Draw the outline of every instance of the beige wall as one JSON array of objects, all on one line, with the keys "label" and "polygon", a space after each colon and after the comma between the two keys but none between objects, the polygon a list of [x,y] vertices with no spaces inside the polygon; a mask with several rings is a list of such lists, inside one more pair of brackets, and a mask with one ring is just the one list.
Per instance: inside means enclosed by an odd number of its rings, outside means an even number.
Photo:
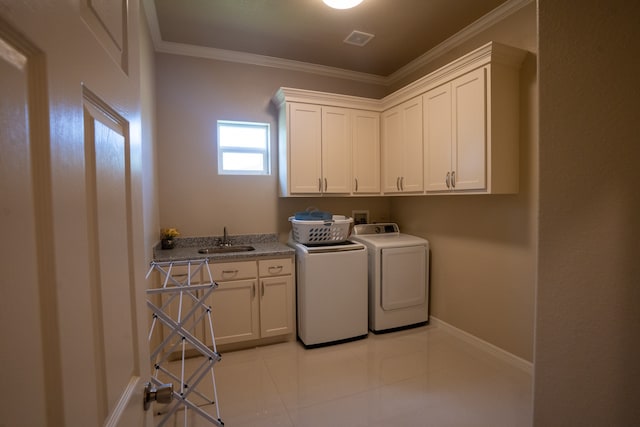
[{"label": "beige wall", "polygon": [[640,182],[640,118],[638,77],[640,73],[640,2],[617,0],[605,2],[594,0],[581,1],[579,9],[565,1],[539,0],[540,136],[540,190],[539,257],[536,320],[534,414],[534,426],[636,426],[640,425],[640,277],[640,192],[637,187]]},{"label": "beige wall", "polygon": [[520,121],[520,190],[518,195],[482,195],[393,198],[391,204],[392,219],[398,222],[405,232],[422,236],[430,241],[432,253],[431,286],[431,313],[437,318],[529,361],[533,360],[533,344],[537,219],[537,107],[536,46],[536,9],[533,3],[455,51],[458,56],[491,40],[522,48],[530,52],[526,57],[520,73]]},{"label": "beige wall", "polygon": [[[350,216],[352,209],[370,209],[372,216],[383,218],[388,215],[388,205],[384,200],[366,198],[349,200],[312,198],[293,201],[278,198],[277,177],[277,111],[269,101],[279,87],[284,86],[373,97],[383,97],[381,87],[296,72],[174,55],[157,54],[157,69],[158,167],[160,198],[160,226],[165,227],[178,227],[184,236],[221,235],[223,226],[227,226],[231,234],[287,232],[290,228],[285,219],[296,211],[311,206]],[[217,176],[217,160],[215,147],[216,121],[220,119],[265,122],[271,123],[273,175],[267,176]]]},{"label": "beige wall", "polygon": [[[187,236],[221,234],[223,225],[233,234],[279,232],[284,239],[290,228],[286,217],[309,206],[349,216],[354,209],[369,209],[372,221],[396,220],[404,231],[425,237],[432,242],[432,311],[439,318],[525,359],[532,360],[537,181],[536,68],[535,54],[530,53],[525,60],[521,75],[522,114],[521,147],[521,193],[511,196],[320,198],[278,199],[276,175],[265,177],[217,176],[214,140],[216,119],[229,119],[268,122],[272,124],[272,145],[276,143],[276,113],[269,100],[279,86],[285,86],[380,98],[391,89],[294,72],[163,54],[157,54],[158,161],[160,198],[160,226],[176,226]],[[514,15],[440,58],[412,78],[417,78],[492,40],[520,47],[531,52],[536,51],[535,4],[531,4]],[[273,171],[277,170],[274,156]]]}]

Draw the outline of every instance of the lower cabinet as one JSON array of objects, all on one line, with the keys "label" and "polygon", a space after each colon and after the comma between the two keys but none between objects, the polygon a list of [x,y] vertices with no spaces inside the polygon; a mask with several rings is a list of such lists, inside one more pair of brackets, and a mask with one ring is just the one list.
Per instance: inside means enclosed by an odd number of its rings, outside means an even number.
[{"label": "lower cabinet", "polygon": [[260,337],[263,338],[276,336],[286,334],[293,332],[294,315],[293,286],[293,261],[290,257],[286,259],[266,260],[259,261],[260,290]]},{"label": "lower cabinet", "polygon": [[[216,345],[233,343],[287,335],[294,332],[294,284],[293,257],[272,259],[256,259],[247,261],[225,262],[211,262],[209,266],[213,280],[219,285],[204,302],[207,306],[211,307],[211,316]],[[168,294],[162,294],[162,304],[173,319],[184,317],[202,295],[202,290],[182,293],[182,310],[179,314],[180,298],[176,296],[170,302]],[[210,282],[206,270],[195,273],[186,266],[174,266],[172,276],[181,283],[186,283],[189,277],[191,286]],[[204,316],[194,323],[190,322],[184,326],[190,333],[210,347],[213,345],[208,316]],[[180,335],[174,334],[170,339],[171,344],[179,344]],[[170,336],[171,330],[164,327],[164,339]],[[170,351],[181,351],[179,345]]]},{"label": "lower cabinet", "polygon": [[[212,263],[210,267],[214,281],[218,282],[218,286],[205,303],[211,307],[216,344],[226,344],[284,335],[293,332],[293,258],[276,259],[219,263]],[[208,331],[205,335],[205,342],[208,346],[213,344]]]}]

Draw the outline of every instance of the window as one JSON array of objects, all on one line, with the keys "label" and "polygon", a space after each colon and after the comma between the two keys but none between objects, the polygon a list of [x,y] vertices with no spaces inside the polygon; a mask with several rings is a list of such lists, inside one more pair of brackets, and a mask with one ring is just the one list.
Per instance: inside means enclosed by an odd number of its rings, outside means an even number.
[{"label": "window", "polygon": [[269,146],[270,125],[266,123],[258,123],[227,121],[217,121],[218,147],[218,174],[266,175],[270,175]]}]

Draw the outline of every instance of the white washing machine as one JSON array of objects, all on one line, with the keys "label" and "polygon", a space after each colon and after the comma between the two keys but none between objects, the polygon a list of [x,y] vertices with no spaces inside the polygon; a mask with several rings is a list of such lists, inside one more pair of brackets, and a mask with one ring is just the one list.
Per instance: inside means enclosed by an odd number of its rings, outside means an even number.
[{"label": "white washing machine", "polygon": [[305,244],[296,242],[290,239],[289,245],[296,249],[296,261],[297,313],[298,337],[306,348],[310,348],[346,342],[367,337],[368,331],[368,314],[367,301],[368,287],[367,274],[368,262],[366,245],[350,241],[327,244]]},{"label": "white washing machine", "polygon": [[351,239],[364,244],[368,249],[369,323],[369,329],[375,333],[390,332],[395,330],[425,325],[429,318],[429,241],[419,237],[401,233],[396,223],[380,223],[355,225]]}]

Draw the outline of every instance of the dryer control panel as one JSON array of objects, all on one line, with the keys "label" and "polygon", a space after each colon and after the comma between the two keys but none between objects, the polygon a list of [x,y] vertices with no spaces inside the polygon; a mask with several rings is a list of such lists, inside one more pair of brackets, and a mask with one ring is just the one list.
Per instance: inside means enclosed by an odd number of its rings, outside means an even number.
[{"label": "dryer control panel", "polygon": [[399,234],[399,228],[396,223],[378,223],[376,224],[359,224],[354,227],[353,234],[356,235],[387,234]]}]

